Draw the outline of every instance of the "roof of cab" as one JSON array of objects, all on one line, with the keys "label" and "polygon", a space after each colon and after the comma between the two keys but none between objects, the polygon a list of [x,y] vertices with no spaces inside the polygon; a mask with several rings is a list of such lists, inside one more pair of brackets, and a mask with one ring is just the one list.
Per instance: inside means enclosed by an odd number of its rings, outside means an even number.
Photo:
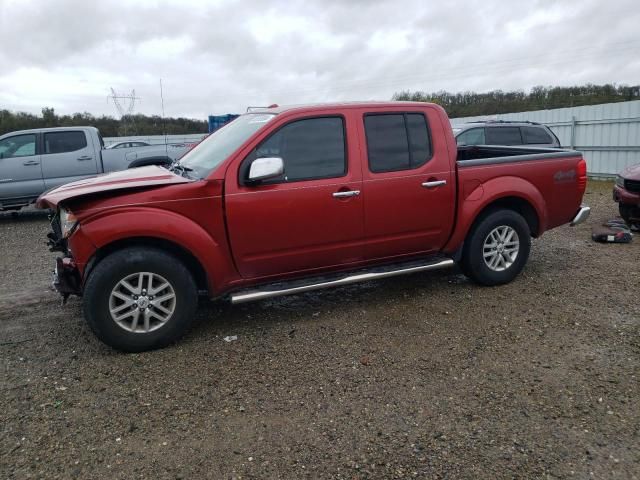
[{"label": "roof of cab", "polygon": [[70,126],[66,127],[47,127],[30,129],[14,131],[8,132],[0,136],[12,135],[10,136],[21,134],[40,133],[55,132],[59,131],[82,130],[92,130],[98,132],[98,128],[91,126]]},{"label": "roof of cab", "polygon": [[433,104],[422,102],[399,101],[354,101],[350,102],[341,102],[319,103],[292,105],[258,108],[247,113],[272,113],[277,114],[292,111],[311,111],[331,109],[382,107],[396,107],[401,106],[422,107]]}]

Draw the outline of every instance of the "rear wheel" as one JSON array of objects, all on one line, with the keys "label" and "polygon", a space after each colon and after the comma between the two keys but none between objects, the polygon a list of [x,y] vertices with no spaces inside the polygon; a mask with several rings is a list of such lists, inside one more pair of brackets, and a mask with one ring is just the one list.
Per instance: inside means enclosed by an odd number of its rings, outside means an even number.
[{"label": "rear wheel", "polygon": [[489,286],[507,283],[514,279],[524,267],[529,256],[531,239],[528,224],[520,214],[511,210],[496,210],[483,217],[474,225],[465,242],[461,262],[462,271],[475,282]]},{"label": "rear wheel", "polygon": [[162,250],[136,247],[120,250],[108,256],[99,263],[91,273],[85,287],[84,296],[84,313],[89,326],[100,340],[118,350],[129,352],[139,352],[163,347],[176,341],[184,335],[192,323],[197,305],[197,289],[189,270],[177,259]]}]

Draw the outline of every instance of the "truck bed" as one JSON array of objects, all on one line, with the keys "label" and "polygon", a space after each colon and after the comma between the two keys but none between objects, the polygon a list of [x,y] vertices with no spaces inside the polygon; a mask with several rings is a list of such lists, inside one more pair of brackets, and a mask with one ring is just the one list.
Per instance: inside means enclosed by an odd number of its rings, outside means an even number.
[{"label": "truck bed", "polygon": [[[532,229],[533,236],[538,236],[547,230],[570,222],[579,209],[586,184],[586,176],[582,179],[578,173],[578,165],[582,160],[582,154],[576,151],[550,148],[495,146],[463,146],[458,148],[457,161],[458,183],[458,219],[474,218],[474,204],[490,201],[494,197],[508,197],[525,200],[531,205],[536,206],[537,227]],[[460,236],[456,241],[461,242],[464,236]]]},{"label": "truck bed", "polygon": [[544,148],[513,146],[503,146],[475,145],[473,146],[459,146],[457,153],[457,162],[462,162],[466,165],[477,165],[515,162],[520,161],[537,160],[543,158],[554,158],[573,157],[580,155],[577,151],[553,148]]}]

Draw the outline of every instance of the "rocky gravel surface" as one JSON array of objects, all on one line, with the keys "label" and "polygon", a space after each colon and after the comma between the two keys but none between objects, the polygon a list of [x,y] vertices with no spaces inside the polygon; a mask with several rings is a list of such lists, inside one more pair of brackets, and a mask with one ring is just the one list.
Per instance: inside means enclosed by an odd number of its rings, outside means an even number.
[{"label": "rocky gravel surface", "polygon": [[596,244],[590,240],[591,225],[616,216],[610,183],[591,182],[585,199],[594,209],[588,223],[575,228],[561,227],[534,241],[530,261],[520,278],[506,286],[485,289],[468,282],[457,270],[420,274],[239,306],[202,302],[196,327],[180,344],[160,351],[127,355],[114,352],[97,341],[83,322],[79,300],[73,299],[63,308],[48,287],[53,258],[43,244],[48,225],[45,217],[37,211],[0,215],[0,356],[2,363],[0,425],[0,478],[12,479],[45,478],[171,479],[310,478],[355,479],[380,478],[563,478],[640,479],[640,238],[630,245]]}]

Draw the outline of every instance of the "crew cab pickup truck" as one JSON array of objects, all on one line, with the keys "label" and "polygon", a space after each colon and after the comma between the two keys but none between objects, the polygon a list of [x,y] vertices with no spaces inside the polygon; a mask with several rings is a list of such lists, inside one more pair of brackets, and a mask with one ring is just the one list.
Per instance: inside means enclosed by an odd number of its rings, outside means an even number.
[{"label": "crew cab pickup truck", "polygon": [[139,351],[161,347],[180,339],[193,320],[199,294],[214,298],[226,297],[236,303],[392,276],[459,265],[465,274],[482,285],[497,285],[512,281],[525,266],[532,239],[557,226],[583,222],[590,210],[580,204],[587,184],[586,165],[580,153],[566,150],[489,146],[457,147],[447,115],[440,106],[425,103],[389,102],[277,107],[244,114],[197,145],[171,171],[155,165],[114,173],[62,186],[39,198],[38,206],[54,210],[50,246],[64,254],[57,259],[53,285],[64,295],[83,295],[84,315],[93,332],[108,345],[124,351]]},{"label": "crew cab pickup truck", "polygon": [[163,163],[169,164],[188,150],[183,146],[179,148],[162,145],[112,150],[104,148],[104,143],[98,130],[93,127],[61,127],[16,131],[0,136],[0,210],[17,210],[32,203],[45,191],[63,184],[98,174],[145,165]]}]

